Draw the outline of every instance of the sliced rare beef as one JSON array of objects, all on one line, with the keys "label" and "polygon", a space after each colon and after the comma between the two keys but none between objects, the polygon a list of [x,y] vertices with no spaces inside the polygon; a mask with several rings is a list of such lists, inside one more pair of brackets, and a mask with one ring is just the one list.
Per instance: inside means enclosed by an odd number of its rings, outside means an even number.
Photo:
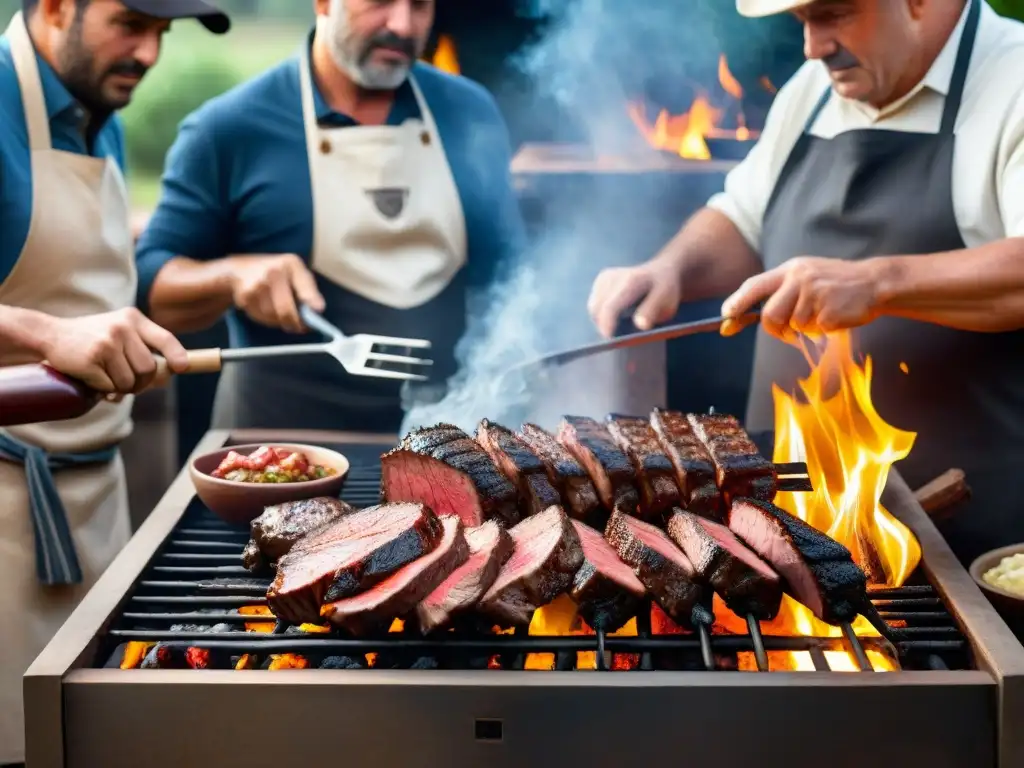
[{"label": "sliced rare beef", "polygon": [[464,531],[470,555],[455,571],[420,602],[416,609],[420,630],[425,634],[448,625],[453,616],[463,613],[474,606],[495,581],[502,567],[512,555],[515,546],[510,533],[491,520],[481,526]]},{"label": "sliced rare beef", "polygon": [[340,517],[355,511],[351,506],[336,498],[320,497],[266,507],[261,514],[250,523],[251,538],[243,552],[243,566],[253,573],[265,571],[288,552],[298,540]]},{"label": "sliced rare beef", "polygon": [[518,489],[521,510],[528,515],[536,514],[553,505],[561,504],[561,498],[547,477],[545,465],[525,441],[507,428],[484,419],[479,424],[475,439],[484,449],[498,468]]},{"label": "sliced rare beef", "polygon": [[560,507],[554,506],[537,515],[529,517],[510,530],[514,545],[513,555],[504,565],[494,583],[479,602],[480,610],[503,626],[528,626],[536,609],[545,605],[570,588],[576,573],[583,562],[583,554],[578,536],[570,520]]},{"label": "sliced rare beef", "polygon": [[614,512],[605,530],[605,536],[622,561],[631,567],[649,594],[676,624],[691,629],[697,624],[711,625],[714,621],[711,605],[712,592],[701,585],[693,565],[683,552],[660,529],[621,512]]},{"label": "sliced rare beef", "polygon": [[752,615],[759,620],[770,620],[776,616],[780,607],[782,594],[781,579],[772,569],[750,550],[725,526],[687,512],[677,511],[668,520],[668,533],[672,540],[681,547],[700,577],[720,595],[729,609],[740,616]]},{"label": "sliced rare beef", "polygon": [[733,501],[729,516],[729,527],[735,534],[774,568],[784,579],[786,591],[826,623],[839,624],[852,621],[868,600],[866,575],[854,562],[848,549],[825,534],[794,516],[768,502],[741,498]]},{"label": "sliced rare beef", "polygon": [[457,427],[443,424],[414,430],[401,441],[400,445],[382,457],[382,493],[385,501],[423,502],[439,515],[455,514],[460,517],[466,527],[476,527],[491,518],[506,526],[514,525],[519,519],[516,488],[498,469],[479,443]]},{"label": "sliced rare beef", "polygon": [[675,411],[655,409],[650,416],[650,423],[674,468],[682,506],[689,512],[714,519],[722,519],[721,497],[716,480],[714,463],[707,449],[694,432],[686,414]]},{"label": "sliced rare beef", "polygon": [[634,470],[628,457],[615,443],[607,428],[602,424],[588,417],[564,416],[559,429],[558,439],[585,468],[593,481],[602,504],[609,510],[619,508],[635,514],[639,500],[633,477]]},{"label": "sliced rare beef", "polygon": [[403,503],[388,503],[357,511],[338,519],[301,540],[278,563],[276,576],[267,593],[268,605],[277,617],[296,624],[320,622],[320,609],[323,604],[356,594],[377,583],[407,564],[433,551],[442,538],[442,524],[430,509],[421,504]]},{"label": "sliced rare beef", "polygon": [[717,483],[726,500],[743,496],[772,502],[776,491],[777,475],[774,465],[765,458],[734,416],[722,414],[689,414],[688,419],[696,435],[707,448],[715,465]]},{"label": "sliced rare beef", "polygon": [[661,520],[666,512],[681,503],[680,492],[676,483],[674,467],[663,449],[648,419],[610,414],[607,418],[607,428],[617,446],[624,452],[632,463],[636,485],[640,492],[639,505],[640,516],[648,520]]},{"label": "sliced rare beef", "polygon": [[541,460],[551,484],[557,490],[572,516],[577,519],[586,519],[601,506],[593,482],[584,467],[548,432],[535,424],[525,423],[519,436],[530,447]]},{"label": "sliced rare beef", "polygon": [[447,515],[440,518],[444,536],[433,550],[401,568],[379,583],[364,592],[342,600],[328,603],[322,609],[322,614],[330,623],[355,635],[360,635],[387,628],[395,618],[401,618],[415,609],[418,604],[465,562],[469,554],[462,521],[455,515]]},{"label": "sliced rare beef", "polygon": [[624,563],[601,533],[578,521],[572,521],[582,547],[583,561],[573,580],[570,596],[577,605],[580,615],[592,629],[614,632],[635,616],[643,604],[646,593],[643,585],[628,565]]}]

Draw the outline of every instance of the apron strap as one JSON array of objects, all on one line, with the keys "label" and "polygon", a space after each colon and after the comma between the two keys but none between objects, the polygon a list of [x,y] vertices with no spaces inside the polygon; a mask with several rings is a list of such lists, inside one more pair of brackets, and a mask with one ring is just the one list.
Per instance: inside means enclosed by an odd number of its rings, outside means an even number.
[{"label": "apron strap", "polygon": [[82,583],[83,577],[70,529],[67,513],[58,493],[52,470],[113,462],[117,452],[116,447],[80,454],[47,454],[43,449],[18,440],[6,432],[0,431],[0,459],[24,465],[35,543],[37,578],[44,585],[72,585]]},{"label": "apron strap", "polygon": [[968,0],[970,5],[954,68],[944,106],[940,133],[950,135],[954,133],[956,122],[961,104],[970,63],[976,40],[982,7],[982,0]]},{"label": "apron strap", "polygon": [[830,84],[826,89],[818,101],[806,122],[804,127],[803,132],[809,134],[814,124],[827,104],[831,96],[832,89]]},{"label": "apron strap", "polygon": [[12,19],[5,33],[9,40],[14,64],[20,89],[30,147],[32,151],[50,150],[52,146],[48,112],[45,103],[45,98],[38,67],[35,48],[33,44],[22,12],[18,11]]}]

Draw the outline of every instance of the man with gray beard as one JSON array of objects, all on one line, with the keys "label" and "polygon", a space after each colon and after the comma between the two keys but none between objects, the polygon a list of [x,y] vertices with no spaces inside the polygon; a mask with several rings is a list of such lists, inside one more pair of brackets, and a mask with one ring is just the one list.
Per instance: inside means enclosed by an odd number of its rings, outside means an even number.
[{"label": "man with gray beard", "polygon": [[[522,247],[525,234],[510,179],[510,148],[506,125],[489,93],[479,85],[417,61],[425,50],[435,14],[434,0],[316,0],[317,26],[295,57],[210,102],[186,119],[166,162],[162,199],[139,245],[139,301],[154,320],[177,332],[203,330],[226,314],[233,346],[309,341],[297,309],[304,302],[348,334],[367,333],[430,339],[434,381],[440,388],[455,371],[455,345],[466,330],[468,294],[483,289]],[[397,431],[402,419],[402,389],[391,380],[351,377],[331,358],[292,359],[286,366],[253,362],[222,374],[214,416],[216,427],[310,428]]]}]

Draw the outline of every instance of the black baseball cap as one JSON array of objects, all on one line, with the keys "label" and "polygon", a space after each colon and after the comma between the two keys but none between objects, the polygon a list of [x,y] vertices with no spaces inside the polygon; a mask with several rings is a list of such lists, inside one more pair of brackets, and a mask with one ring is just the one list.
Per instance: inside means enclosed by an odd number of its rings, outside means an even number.
[{"label": "black baseball cap", "polygon": [[226,33],[230,28],[230,19],[225,13],[206,0],[121,0],[122,4],[130,9],[156,18],[167,19],[194,18],[210,31],[216,34]]}]

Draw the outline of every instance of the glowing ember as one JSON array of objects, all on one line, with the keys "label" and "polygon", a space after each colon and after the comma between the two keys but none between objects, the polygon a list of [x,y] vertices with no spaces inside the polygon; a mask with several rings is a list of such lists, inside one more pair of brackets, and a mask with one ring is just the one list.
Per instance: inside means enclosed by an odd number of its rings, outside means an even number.
[{"label": "glowing ember", "polygon": [[[389,633],[402,633],[404,630],[404,621],[400,619],[394,619],[389,628]],[[375,664],[378,657],[378,654],[372,652],[364,655],[367,665],[372,668]]]},{"label": "glowing ember", "polygon": [[434,66],[443,71],[453,74],[460,74],[460,67],[454,42],[450,36],[446,35],[440,35],[437,46],[431,62]]},{"label": "glowing ember", "polygon": [[142,641],[130,641],[126,645],[120,665],[120,669],[133,669],[138,668],[145,657],[154,644],[154,643]]},{"label": "glowing ember", "polygon": [[267,633],[272,633],[275,626],[275,619],[269,607],[265,605],[252,605],[238,607],[238,612],[244,615],[261,616],[269,617],[273,620],[266,622],[262,622],[256,621],[243,623],[245,630],[250,632]]}]

